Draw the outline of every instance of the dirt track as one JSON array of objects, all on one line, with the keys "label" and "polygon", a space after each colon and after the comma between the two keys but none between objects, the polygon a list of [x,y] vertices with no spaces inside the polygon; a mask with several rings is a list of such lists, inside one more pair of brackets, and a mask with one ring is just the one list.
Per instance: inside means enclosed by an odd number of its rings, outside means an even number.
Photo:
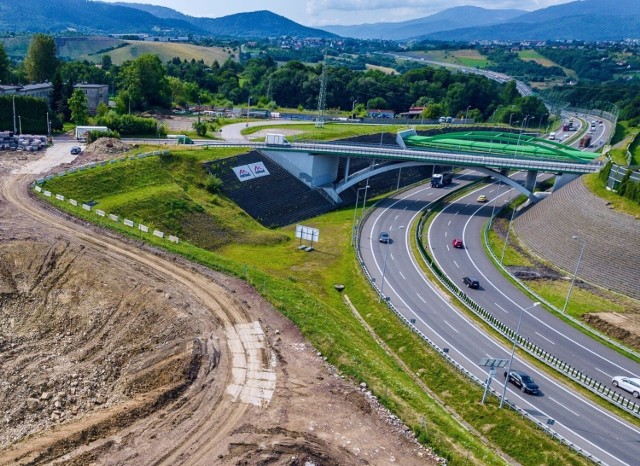
[{"label": "dirt track", "polygon": [[17,167],[25,174],[25,161],[0,157],[0,299],[2,303],[0,353],[0,395],[7,435],[0,436],[0,464],[277,464],[435,464],[435,460],[362,388],[345,383],[302,338],[297,329],[242,282],[212,272],[67,217],[32,198],[27,187],[33,175],[9,173]]}]

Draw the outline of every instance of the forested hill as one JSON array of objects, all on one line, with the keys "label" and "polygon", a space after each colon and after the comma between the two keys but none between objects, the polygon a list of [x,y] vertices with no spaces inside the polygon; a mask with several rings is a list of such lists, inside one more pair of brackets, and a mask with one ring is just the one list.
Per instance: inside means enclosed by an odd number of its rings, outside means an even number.
[{"label": "forested hill", "polygon": [[167,8],[151,7],[147,5],[116,4],[82,0],[0,0],[0,33],[23,32],[32,32],[55,33],[73,30],[87,34],[132,33],[142,33],[174,35],[188,35],[193,34],[205,36],[254,38],[275,37],[285,35],[297,37],[333,37],[332,33],[303,26],[286,18],[267,11],[261,11],[231,15],[219,18],[197,18],[188,16]]}]

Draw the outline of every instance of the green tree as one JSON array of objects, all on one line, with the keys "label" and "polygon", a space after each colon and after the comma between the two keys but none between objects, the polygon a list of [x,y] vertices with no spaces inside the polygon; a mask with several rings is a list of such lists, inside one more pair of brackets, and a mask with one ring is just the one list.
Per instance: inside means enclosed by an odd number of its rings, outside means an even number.
[{"label": "green tree", "polygon": [[165,108],[169,108],[171,104],[171,89],[166,74],[165,68],[157,55],[148,54],[144,54],[132,61],[126,63],[121,67],[119,75],[119,86],[122,91],[126,91],[128,95],[132,109],[143,109],[154,106]]},{"label": "green tree", "polygon": [[58,67],[57,50],[53,37],[39,33],[34,35],[30,43],[29,48],[24,63],[26,73],[28,80],[37,83],[52,80]]},{"label": "green tree", "polygon": [[89,116],[89,112],[87,100],[86,95],[79,89],[75,89],[71,97],[68,102],[69,107],[71,111],[71,121],[77,125],[85,124],[88,120]]},{"label": "green tree", "polygon": [[11,73],[10,62],[5,49],[4,44],[0,41],[0,84],[8,84],[10,80]]},{"label": "green tree", "polygon": [[113,65],[111,56],[107,54],[103,54],[101,58],[101,64],[102,68],[104,71],[108,71],[112,66]]}]

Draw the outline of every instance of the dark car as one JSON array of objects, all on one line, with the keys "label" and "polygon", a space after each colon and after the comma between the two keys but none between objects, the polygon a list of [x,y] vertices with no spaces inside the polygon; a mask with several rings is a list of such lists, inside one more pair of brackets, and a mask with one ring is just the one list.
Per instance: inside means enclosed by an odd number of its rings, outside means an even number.
[{"label": "dark car", "polygon": [[[508,381],[512,383],[518,387],[522,392],[531,394],[536,395],[540,393],[539,387],[529,375],[522,371],[514,370],[510,370],[508,377]],[[507,376],[506,371],[503,375]]]},{"label": "dark car", "polygon": [[77,155],[81,153],[82,151],[81,147],[77,146],[72,146],[70,152],[73,155]]},{"label": "dark car", "polygon": [[464,248],[464,245],[463,240],[459,239],[453,239],[452,242],[452,246],[455,248]]},{"label": "dark car", "polygon": [[464,284],[469,288],[478,289],[479,287],[479,282],[476,278],[464,276],[463,279]]},{"label": "dark car", "polygon": [[381,232],[379,237],[379,241],[382,243],[389,243],[390,239],[389,233],[385,232]]}]

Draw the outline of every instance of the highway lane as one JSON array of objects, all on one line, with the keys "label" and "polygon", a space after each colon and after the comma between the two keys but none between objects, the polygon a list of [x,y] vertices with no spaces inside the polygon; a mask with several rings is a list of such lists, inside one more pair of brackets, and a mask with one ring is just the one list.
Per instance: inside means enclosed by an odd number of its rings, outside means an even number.
[{"label": "highway lane", "polygon": [[[506,200],[511,193],[503,187],[501,195],[494,184],[462,198],[451,204],[436,216],[429,229],[429,243],[432,255],[442,270],[454,280],[465,275],[473,275],[479,278],[482,289],[467,292],[473,299],[511,328],[516,328],[521,310],[530,300],[498,271],[484,252],[481,235],[484,224],[491,214],[494,199]],[[640,374],[640,365],[619,354],[565,323],[553,314],[538,309],[527,314],[525,320],[527,324],[520,334],[526,334],[530,341],[591,377],[609,385],[614,375]],[[466,246],[465,250],[454,250],[449,246],[452,233],[462,238]],[[489,202],[485,204],[477,203],[476,196],[481,193],[487,195]]]},{"label": "highway lane", "polygon": [[[383,288],[390,300],[407,318],[416,320],[416,326],[439,346],[449,348],[449,355],[478,377],[484,379],[487,374],[485,368],[477,367],[481,357],[509,358],[510,350],[491,336],[487,336],[464,314],[451,305],[449,297],[425,279],[409,248],[409,226],[429,200],[441,195],[446,191],[423,186],[383,201],[364,224],[361,237],[361,253],[367,267],[379,287],[384,283]],[[528,371],[542,386],[544,395],[539,397],[523,396],[518,392],[508,390],[508,397],[540,421],[545,423],[548,418],[556,419],[554,430],[607,463],[622,465],[635,463],[635,456],[629,453],[629,443],[640,439],[640,432],[634,427],[607,412],[588,403],[569,389],[524,363],[518,362],[517,367]],[[387,245],[377,242],[380,231],[390,231],[391,243]],[[500,379],[493,381],[492,387],[501,392]],[[457,178],[456,183],[468,181]]]}]

